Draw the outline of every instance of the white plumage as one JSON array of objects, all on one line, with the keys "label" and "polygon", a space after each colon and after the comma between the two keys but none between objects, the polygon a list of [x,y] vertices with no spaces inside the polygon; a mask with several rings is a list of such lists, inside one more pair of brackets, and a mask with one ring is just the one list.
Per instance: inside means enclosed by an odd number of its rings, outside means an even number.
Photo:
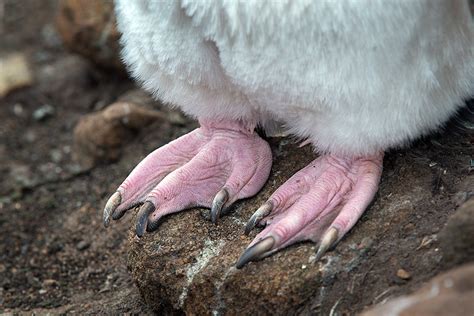
[{"label": "white plumage", "polygon": [[238,119],[249,124],[270,128],[278,124],[297,137],[309,139],[318,151],[352,156],[367,155],[401,145],[438,127],[452,115],[474,91],[474,29],[467,2],[463,0],[419,0],[415,1],[383,0],[317,0],[241,1],[229,0],[199,1],[117,0],[118,27],[122,33],[123,57],[131,72],[147,89],[163,100],[179,107],[188,114],[197,118]]}]

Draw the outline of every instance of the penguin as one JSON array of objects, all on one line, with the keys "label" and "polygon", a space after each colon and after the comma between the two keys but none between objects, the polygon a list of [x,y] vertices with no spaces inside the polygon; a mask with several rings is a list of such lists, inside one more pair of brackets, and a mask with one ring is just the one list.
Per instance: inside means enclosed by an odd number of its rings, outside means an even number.
[{"label": "penguin", "polygon": [[160,217],[194,207],[211,208],[211,220],[215,223],[228,207],[238,200],[256,195],[270,176],[272,156],[268,143],[256,132],[257,127],[268,134],[282,132],[311,145],[319,156],[285,182],[252,215],[244,229],[247,234],[257,225],[265,227],[247,247],[236,263],[237,269],[297,242],[309,239],[318,245],[316,259],[320,258],[354,226],[376,194],[381,176],[384,152],[410,144],[413,140],[441,128],[474,93],[474,26],[468,2],[464,0],[353,0],[203,1],[115,0],[118,29],[121,33],[122,57],[132,77],[156,98],[181,110],[199,122],[200,127],[154,151],[140,162],[107,201],[103,214],[104,226],[122,217],[128,209],[139,207],[136,231],[138,238],[157,229]]}]

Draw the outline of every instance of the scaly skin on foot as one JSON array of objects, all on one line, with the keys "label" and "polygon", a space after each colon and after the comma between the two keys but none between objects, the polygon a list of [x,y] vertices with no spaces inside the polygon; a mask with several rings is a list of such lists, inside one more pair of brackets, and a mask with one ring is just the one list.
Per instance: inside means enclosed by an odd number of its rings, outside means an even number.
[{"label": "scaly skin on foot", "polygon": [[272,162],[272,157],[269,145],[255,133],[253,128],[236,121],[201,121],[201,127],[154,151],[138,164],[107,202],[103,214],[104,226],[108,226],[111,218],[116,220],[122,217],[126,211],[140,205],[136,227],[136,233],[139,238],[147,231],[152,231],[158,228],[160,218],[168,214],[199,206],[211,208],[211,220],[216,223],[223,210],[239,199],[246,198],[255,195],[262,187],[268,178]]},{"label": "scaly skin on foot", "polygon": [[382,169],[383,153],[371,157],[359,158],[345,158],[329,155],[320,157],[298,172],[274,192],[270,198],[256,211],[249,221],[245,230],[247,234],[258,224],[266,225],[265,229],[258,234],[241,256],[236,264],[237,268],[241,268],[249,262],[261,259],[273,253],[298,241],[309,240],[318,243],[319,247],[316,257],[317,261],[331,247],[335,245],[355,224],[372,200],[377,191]]}]

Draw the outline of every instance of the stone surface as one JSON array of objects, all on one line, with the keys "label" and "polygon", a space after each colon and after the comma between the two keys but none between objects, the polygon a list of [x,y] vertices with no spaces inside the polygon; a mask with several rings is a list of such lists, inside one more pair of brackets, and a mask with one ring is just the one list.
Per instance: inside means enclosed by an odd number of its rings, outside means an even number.
[{"label": "stone surface", "polygon": [[464,203],[449,220],[446,225],[440,233],[439,237],[441,248],[443,252],[443,260],[446,265],[450,267],[464,263],[474,261],[474,198],[472,198]]},{"label": "stone surface", "polygon": [[49,104],[44,104],[36,109],[33,113],[33,119],[37,121],[43,121],[50,117],[54,115],[55,111],[54,107]]},{"label": "stone surface", "polygon": [[474,308],[474,263],[454,269],[435,277],[424,286],[412,294],[392,299],[363,313],[363,316],[395,315],[404,316],[442,316],[446,315],[455,316],[459,316],[472,315]]},{"label": "stone surface", "polygon": [[[156,232],[137,239],[133,233],[134,221],[130,225],[128,266],[145,302],[157,312],[224,315],[241,314],[312,314],[347,313],[354,310],[354,306],[374,305],[389,296],[405,293],[410,286],[426,280],[436,274],[441,258],[437,236],[449,213],[453,213],[456,206],[448,197],[473,187],[474,175],[468,175],[468,162],[473,150],[461,153],[454,149],[470,139],[454,138],[437,145],[421,143],[404,155],[396,152],[387,155],[384,162],[384,171],[379,192],[374,202],[355,226],[333,251],[328,252],[320,262],[315,262],[315,244],[301,242],[259,262],[252,263],[238,271],[232,266],[257,232],[248,237],[243,235],[245,223],[254,212],[278,186],[315,157],[309,146],[299,148],[285,139],[270,139],[274,158],[274,163],[269,181],[256,197],[240,202],[215,225],[209,223],[209,210],[191,210],[168,216]],[[410,278],[400,279],[396,273],[401,267],[410,273]],[[460,162],[455,166],[444,163],[453,159]],[[456,176],[457,171],[464,175],[462,179]]]},{"label": "stone surface", "polygon": [[[259,309],[268,312],[278,311],[288,312],[296,306],[302,306],[312,294],[317,292],[324,281],[330,282],[338,266],[311,263],[311,257],[315,255],[313,247],[295,247],[289,252],[285,251],[258,263],[252,263],[244,269],[236,270],[233,266],[239,255],[255,234],[250,237],[243,237],[244,220],[249,217],[252,210],[268,196],[275,185],[282,183],[289,173],[302,167],[311,160],[313,156],[308,146],[301,150],[305,151],[304,159],[295,159],[295,154],[288,151],[288,146],[284,146],[285,150],[280,152],[277,147],[277,156],[288,158],[281,161],[265,189],[255,198],[239,204],[232,215],[223,217],[216,227],[208,219],[208,211],[192,211],[169,217],[162,225],[156,234],[146,234],[144,238],[138,239],[131,234],[131,250],[129,256],[129,265],[144,298],[155,310],[167,312],[181,310],[187,313],[195,314],[224,313],[228,310],[240,310],[243,315]],[[256,299],[266,293],[263,300]]]},{"label": "stone surface", "polygon": [[123,70],[124,68],[120,60],[119,51],[119,34],[115,25],[115,18],[112,0],[93,1],[85,0],[63,0],[59,2],[56,20],[56,25],[65,45],[74,52],[81,54],[92,60],[96,63],[103,66]]},{"label": "stone surface", "polygon": [[397,272],[397,277],[399,277],[401,279],[405,280],[409,280],[411,277],[410,273],[403,269],[399,269]]},{"label": "stone surface", "polygon": [[32,84],[33,80],[33,75],[28,62],[26,56],[20,53],[13,53],[5,56],[0,56],[0,98],[5,96],[12,91],[16,89],[24,87]]},{"label": "stone surface", "polygon": [[153,102],[150,97],[143,93],[131,96],[127,95],[118,101],[110,105],[103,110],[86,115],[81,117],[74,130],[74,158],[84,167],[91,167],[100,162],[108,162],[118,160],[121,150],[123,144],[130,140],[134,133],[157,120],[163,120],[167,117],[159,111],[153,110],[148,106]]}]

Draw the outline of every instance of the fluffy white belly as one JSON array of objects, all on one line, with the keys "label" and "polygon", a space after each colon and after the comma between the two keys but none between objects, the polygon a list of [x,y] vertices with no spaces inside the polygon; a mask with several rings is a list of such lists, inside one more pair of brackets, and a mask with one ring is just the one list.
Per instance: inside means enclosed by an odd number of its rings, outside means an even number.
[{"label": "fluffy white belly", "polygon": [[124,57],[134,75],[149,89],[165,100],[179,106],[186,112],[199,118],[224,118],[239,119],[255,124],[264,124],[273,120],[283,121],[290,132],[300,137],[309,138],[318,150],[354,155],[366,154],[399,145],[439,126],[458,108],[474,89],[474,31],[466,1],[432,0],[411,2],[389,1],[234,1],[189,1],[161,3],[153,0],[143,1],[117,1],[119,28],[123,31]]}]

